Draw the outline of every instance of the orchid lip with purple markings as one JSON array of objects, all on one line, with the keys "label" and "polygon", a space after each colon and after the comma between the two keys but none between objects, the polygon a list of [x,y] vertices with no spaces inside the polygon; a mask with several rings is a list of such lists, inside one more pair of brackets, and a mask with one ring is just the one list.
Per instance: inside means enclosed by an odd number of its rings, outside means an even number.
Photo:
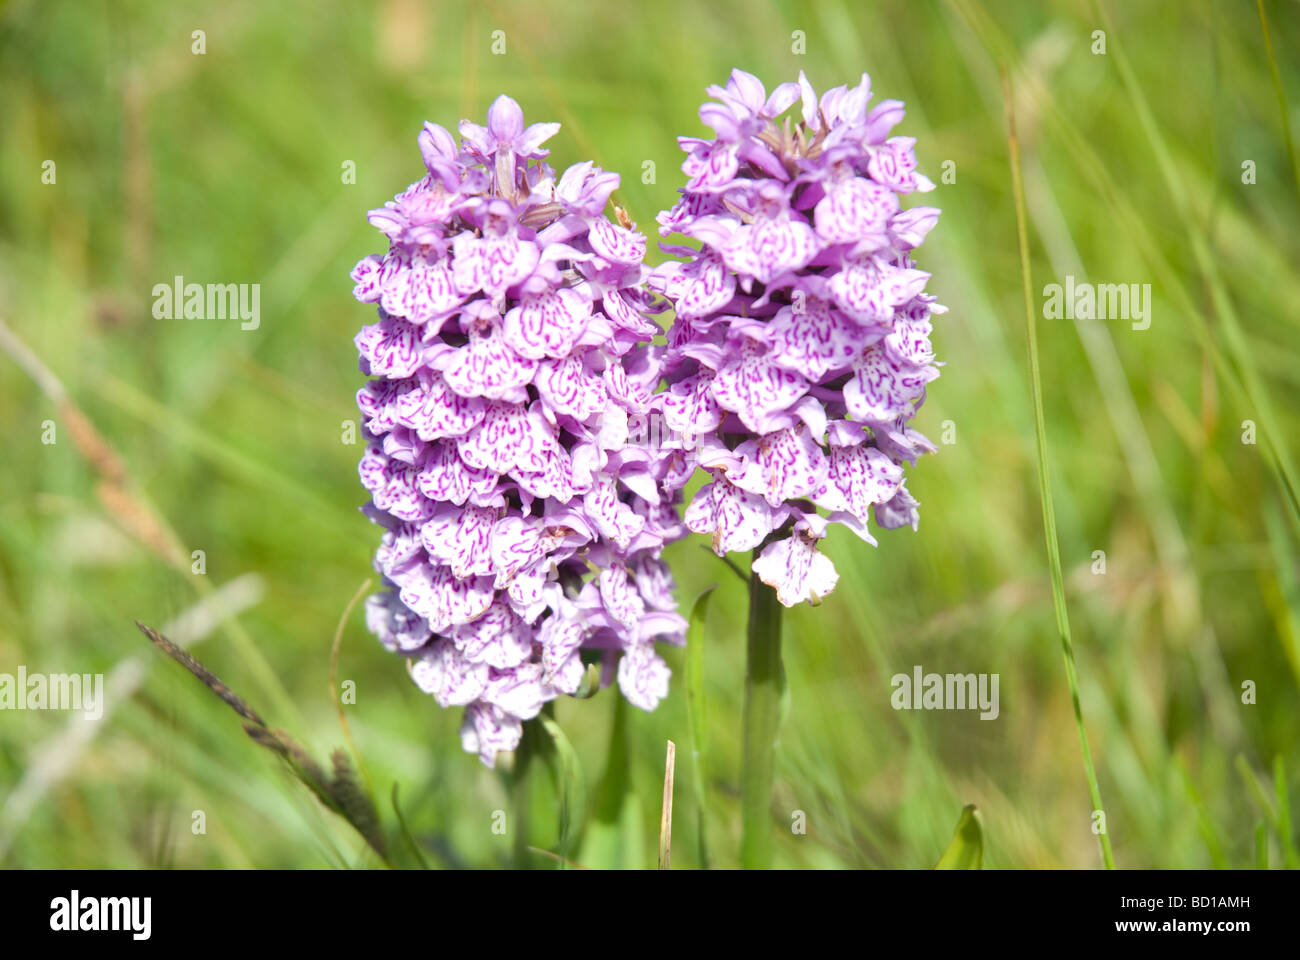
[{"label": "orchid lip with purple markings", "polygon": [[840,523],[874,545],[870,524],[886,529],[919,525],[918,503],[907,490],[903,470],[935,447],[910,425],[940,367],[929,341],[932,316],[946,312],[924,289],[931,276],[917,267],[913,254],[937,222],[938,209],[911,204],[912,196],[934,188],[917,169],[914,138],[890,135],[906,114],[902,102],[887,99],[873,105],[869,78],[817,94],[803,73],[768,94],[759,78],[735,69],[725,86],[710,86],[699,116],[713,137],[681,137],[686,179],[678,204],[658,216],[661,236],[686,238],[662,247],[679,258],[656,267],[648,282],[676,311],[663,364],[667,388],[654,401],[667,422],[696,443],[698,462],[712,475],[686,508],[685,523],[694,532],[711,535],[716,553],[763,548],[753,568],[786,605],[818,601],[834,589],[839,574],[818,548],[830,523]]},{"label": "orchid lip with purple markings", "polygon": [[592,664],[633,703],[649,711],[666,695],[669,675],[655,642],[684,643],[685,620],[676,612],[672,577],[660,556],[663,545],[686,534],[674,508],[678,495],[661,481],[669,460],[628,438],[627,417],[645,413],[660,376],[665,349],[649,342],[660,329],[647,315],[653,296],[644,289],[646,237],[603,215],[618,176],[579,162],[557,177],[544,159],[558,123],[525,124],[518,104],[502,95],[489,108],[486,127],[462,120],[460,144],[442,127],[427,123],[416,139],[428,173],[368,217],[390,242],[385,254],[366,257],[352,270],[355,297],[378,308],[378,320],[356,335],[361,371],[373,378],[357,394],[367,446],[358,473],[371,498],[363,512],[384,530],[374,562],[385,586],[367,601],[367,625],[386,647],[406,658],[413,681],[444,707],[465,707],[462,745],[489,766],[519,744],[523,724],[556,697],[580,692]]}]

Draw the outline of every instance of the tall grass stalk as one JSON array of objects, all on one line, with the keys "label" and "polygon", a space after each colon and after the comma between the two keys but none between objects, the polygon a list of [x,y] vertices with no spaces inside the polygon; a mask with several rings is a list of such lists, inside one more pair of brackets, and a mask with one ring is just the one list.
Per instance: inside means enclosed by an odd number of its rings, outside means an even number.
[{"label": "tall grass stalk", "polygon": [[[1025,91],[1032,106],[1053,120],[1068,143],[1070,157],[1088,177],[1117,220],[1117,230],[1137,244],[1165,294],[1172,299],[1180,314],[1193,322],[1193,331],[1213,362],[1221,383],[1235,400],[1250,409],[1259,409],[1258,390],[1247,381],[1255,361],[1239,342],[1234,343],[1235,316],[1230,302],[1221,296],[1223,284],[1216,277],[1208,277],[1216,311],[1226,310],[1225,329],[1228,341],[1228,352],[1211,331],[1206,311],[1187,291],[1183,277],[1163,251],[1155,235],[1077,124],[1036,81],[1032,72],[1027,70]],[[1285,454],[1285,442],[1271,426],[1272,414],[1265,397],[1262,432],[1269,441],[1267,463],[1286,499],[1287,518],[1300,535],[1300,485],[1291,479],[1294,473]],[[1018,49],[979,4],[964,0],[949,0],[980,38],[995,60],[1026,68]],[[1103,7],[1094,6],[1097,19],[1107,28],[1122,77],[1128,67]],[[1143,121],[1159,160],[1167,151],[1149,115],[1141,112],[1144,102],[1137,105],[1139,121]],[[1205,245],[1198,243],[1200,225],[1189,220],[1187,224],[1198,258]],[[1213,269],[1213,264],[1201,259],[1202,268]],[[1176,202],[1183,198],[1181,190],[1175,192]],[[1281,445],[1280,455],[1273,455]]]},{"label": "tall grass stalk", "polygon": [[1206,238],[1203,227],[1194,216],[1187,191],[1177,170],[1169,148],[1118,37],[1106,6],[1094,0],[1094,9],[1111,36],[1111,52],[1119,75],[1132,100],[1136,116],[1147,137],[1178,214],[1187,228],[1193,254],[1206,284],[1225,344],[1238,372],[1248,400],[1261,427],[1261,433],[1267,441],[1264,448],[1276,470],[1287,504],[1289,517],[1300,532],[1300,472],[1293,461],[1285,431],[1281,427],[1271,396],[1260,373],[1223,278],[1216,258]]},{"label": "tall grass stalk", "polygon": [[1015,126],[1014,105],[1008,71],[1004,65],[1001,72],[1008,131],[1008,139],[1026,321],[1031,387],[1034,405],[1039,485],[1053,599],[1075,719],[1077,726],[1093,811],[1102,814],[1102,829],[1097,835],[1106,869],[1115,869],[1112,849],[1106,829],[1104,809],[1083,719],[1064,588],[1051,487],[1038,349],[1036,315],[1031,277],[1026,208],[1018,139]]},{"label": "tall grass stalk", "polygon": [[1290,129],[1290,113],[1273,46],[1270,28],[1262,0],[1256,0],[1257,10],[1259,18],[1273,85],[1278,99],[1283,138],[1298,192],[1300,192],[1300,163]]}]

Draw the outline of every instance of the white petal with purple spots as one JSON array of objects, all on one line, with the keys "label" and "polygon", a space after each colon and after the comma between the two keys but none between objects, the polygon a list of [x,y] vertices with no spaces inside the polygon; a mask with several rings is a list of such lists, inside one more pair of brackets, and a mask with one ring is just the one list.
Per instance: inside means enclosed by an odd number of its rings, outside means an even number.
[{"label": "white petal with purple spots", "polygon": [[752,341],[745,341],[738,357],[719,371],[712,385],[712,394],[720,406],[737,414],[746,427],[758,433],[766,432],[776,425],[775,421],[807,392],[809,384],[801,375],[777,366],[764,352],[763,348]]},{"label": "white petal with purple spots", "polygon": [[914,414],[913,402],[922,396],[926,385],[940,375],[933,366],[912,366],[898,363],[880,346],[874,345],[867,348],[854,365],[854,376],[844,385],[844,399],[849,412],[856,419],[877,422],[889,422],[901,417],[908,418]]},{"label": "white petal with purple spots", "polygon": [[444,639],[435,644],[430,651],[411,665],[411,677],[421,690],[434,696],[441,707],[462,706],[470,704],[477,700],[486,689],[489,670],[487,663],[473,663],[461,655],[450,639]]},{"label": "white petal with purple spots", "polygon": [[671,672],[664,661],[655,652],[653,642],[638,642],[626,649],[619,663],[618,676],[620,689],[629,702],[643,710],[654,711],[661,699],[667,696]]},{"label": "white petal with purple spots", "polygon": [[772,507],[779,507],[784,501],[808,496],[823,483],[827,467],[827,461],[820,446],[812,439],[807,429],[802,427],[779,430],[742,443],[733,452],[742,462],[740,469],[727,470],[727,479],[741,489],[765,497]]},{"label": "white petal with purple spots", "polygon": [[817,538],[808,531],[797,527],[791,537],[768,545],[753,564],[752,569],[766,583],[776,590],[778,600],[788,608],[805,601],[817,603],[833,591],[838,580],[838,575],[831,560],[817,550]]},{"label": "white petal with purple spots", "polygon": [[479,701],[467,708],[460,732],[463,748],[466,752],[477,753],[484,764],[489,768],[494,768],[496,755],[503,752],[510,752],[516,749],[522,737],[522,723],[518,717],[509,714],[494,705]]},{"label": "white petal with purple spots", "polygon": [[774,511],[764,498],[738,488],[723,478],[719,477],[701,488],[687,508],[685,514],[685,525],[696,533],[713,534],[713,551],[721,556],[729,552],[749,550],[757,546],[784,518],[785,510]]},{"label": "white petal with purple spots", "polygon": [[878,449],[864,445],[832,447],[829,452],[825,481],[812,495],[814,503],[830,511],[848,511],[865,524],[874,505],[887,502],[893,497],[903,479],[903,469]]},{"label": "white petal with purple spots", "polygon": [[781,308],[770,324],[767,337],[772,362],[816,383],[829,373],[849,366],[865,344],[867,332],[863,327],[819,298],[809,298],[800,310],[789,306]]},{"label": "white petal with purple spots", "polygon": [[525,297],[520,306],[511,309],[505,316],[503,332],[505,340],[519,356],[534,360],[566,357],[580,338],[591,314],[591,304],[575,291],[568,288],[561,288],[540,295]]}]

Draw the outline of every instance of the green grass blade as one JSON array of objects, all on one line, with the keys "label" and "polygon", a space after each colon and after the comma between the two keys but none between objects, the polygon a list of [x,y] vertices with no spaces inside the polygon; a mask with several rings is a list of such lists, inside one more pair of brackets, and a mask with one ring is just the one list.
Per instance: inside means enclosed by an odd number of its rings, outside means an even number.
[{"label": "green grass blade", "polygon": [[1254,771],[1250,766],[1244,755],[1238,754],[1235,759],[1235,765],[1240,776],[1252,797],[1271,826],[1277,829],[1276,815],[1267,794]]},{"label": "green grass blade", "polygon": [[[1051,119],[1068,142],[1069,156],[1088,176],[1099,196],[1106,202],[1117,220],[1117,227],[1134,241],[1179,313],[1192,321],[1194,332],[1234,401],[1252,410],[1260,410],[1256,391],[1244,379],[1248,372],[1237,369],[1242,358],[1249,364],[1251,355],[1241,336],[1227,346],[1232,362],[1213,334],[1206,312],[1185,288],[1182,273],[1167,257],[1145,220],[1138,214],[1126,193],[1110,172],[1087,136],[1079,128],[1072,117],[1060,108],[1055,100],[1031,82],[1025,88],[1032,105]],[[1014,64],[1027,71],[1018,48],[979,4],[968,0],[948,0],[978,36],[995,60]],[[1287,518],[1300,535],[1300,500],[1284,459],[1275,455],[1277,436],[1272,428],[1271,411],[1260,415],[1268,442],[1266,462],[1287,500]],[[1231,301],[1225,299],[1221,282],[1211,286],[1215,308],[1232,310]],[[1200,236],[1200,225],[1189,219],[1188,228],[1195,242]],[[1232,341],[1234,313],[1226,323],[1228,339]],[[1214,269],[1214,264],[1200,259],[1201,249],[1196,250],[1200,267]],[[1180,184],[1175,188],[1179,197],[1186,198]]]},{"label": "green grass blade", "polygon": [[1273,84],[1278,100],[1283,138],[1297,188],[1300,194],[1300,165],[1290,127],[1290,113],[1273,46],[1270,28],[1263,4],[1263,0],[1256,0],[1258,13]]},{"label": "green grass blade", "polygon": [[1294,843],[1286,781],[1286,770],[1282,755],[1277,755],[1274,761],[1274,783],[1276,798],[1279,836],[1286,868],[1294,870],[1300,865],[1300,860]]},{"label": "green grass blade", "polygon": [[1278,509],[1275,504],[1271,503],[1265,505],[1263,515],[1264,525],[1276,573],[1277,588],[1280,602],[1274,614],[1278,637],[1287,661],[1298,684],[1300,684],[1300,580],[1292,572],[1300,569],[1300,559],[1287,535]]},{"label": "green grass blade", "polygon": [[[1018,139],[1016,134],[1013,101],[1007,68],[1002,67],[1002,75],[1017,226],[1029,354],[1030,378],[1034,406],[1039,485],[1053,599],[1076,723],[1080,741],[1093,811],[1105,815],[1082,714],[1064,588],[1052,495],[1041,378],[1039,363],[1036,314],[1033,298],[1026,209]],[[1107,828],[1097,833],[1103,860],[1107,869],[1114,869],[1115,865]]]},{"label": "green grass blade", "polygon": [[398,832],[411,852],[416,862],[420,868],[426,870],[430,869],[428,862],[415,838],[411,832],[400,806],[399,797],[399,783],[394,781],[390,795],[391,803],[398,825]]},{"label": "green grass blade", "polygon": [[1206,806],[1192,779],[1190,772],[1185,762],[1180,759],[1178,766],[1186,792],[1196,811],[1198,826],[1215,870],[1229,869],[1229,865],[1223,850],[1223,842]]},{"label": "green grass blade", "polygon": [[1110,50],[1123,83],[1130,95],[1138,121],[1145,131],[1177,213],[1185,224],[1195,259],[1209,289],[1210,297],[1231,357],[1259,422],[1270,458],[1276,465],[1293,517],[1300,513],[1300,475],[1295,466],[1271,397],[1260,375],[1218,266],[1218,262],[1205,237],[1204,228],[1193,215],[1185,187],[1177,171],[1169,148],[1123,48],[1105,6],[1095,1],[1098,16],[1111,35]]},{"label": "green grass blade", "polygon": [[1243,754],[1237,754],[1234,764],[1241,778],[1252,798],[1267,822],[1274,830],[1280,834],[1276,813],[1265,789]]},{"label": "green grass blade", "polygon": [[1282,849],[1283,861],[1287,869],[1295,869],[1300,860],[1294,845],[1285,780],[1285,768],[1280,756],[1275,759],[1274,765],[1276,809],[1264,786],[1244,755],[1238,754],[1235,759],[1235,765],[1240,776],[1267,823],[1278,837]]}]

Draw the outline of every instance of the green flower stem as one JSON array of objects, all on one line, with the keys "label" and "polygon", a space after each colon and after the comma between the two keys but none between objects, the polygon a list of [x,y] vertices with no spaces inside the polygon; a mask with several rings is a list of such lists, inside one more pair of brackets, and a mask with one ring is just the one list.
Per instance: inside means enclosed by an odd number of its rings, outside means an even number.
[{"label": "green flower stem", "polygon": [[[749,587],[749,614],[747,634],[747,661],[743,723],[742,815],[743,819],[742,864],[746,869],[770,868],[772,841],[771,799],[774,771],[774,748],[779,716],[782,677],[781,650],[782,610],[774,590],[751,572]],[[754,551],[754,560],[758,558],[760,548]]]},{"label": "green flower stem", "polygon": [[513,757],[513,767],[510,777],[510,790],[513,809],[512,813],[513,859],[515,869],[529,869],[531,865],[528,846],[531,806],[530,802],[531,784],[529,774],[538,746],[538,738],[543,734],[536,719],[523,722],[521,739]]}]

